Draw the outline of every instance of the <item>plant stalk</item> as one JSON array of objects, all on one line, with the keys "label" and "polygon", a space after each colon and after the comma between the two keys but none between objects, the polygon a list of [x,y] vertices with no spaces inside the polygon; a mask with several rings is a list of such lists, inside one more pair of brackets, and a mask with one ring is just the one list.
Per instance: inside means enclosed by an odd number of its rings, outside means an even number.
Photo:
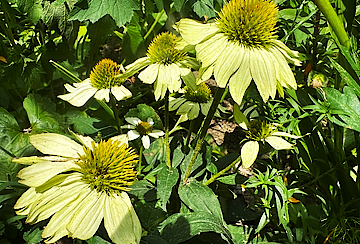
[{"label": "plant stalk", "polygon": [[318,7],[322,13],[323,13],[330,25],[338,39],[341,45],[342,45],[349,49],[350,47],[350,40],[348,35],[345,29],[343,24],[336,13],[334,9],[330,3],[329,0],[312,0]]},{"label": "plant stalk", "polygon": [[167,91],[165,97],[165,134],[166,152],[166,163],[169,168],[171,168],[170,148],[169,137],[169,91]]},{"label": "plant stalk", "polygon": [[164,8],[163,10],[160,11],[157,16],[150,28],[143,38],[145,41],[147,38],[150,34],[160,19],[161,17],[165,12]]},{"label": "plant stalk", "polygon": [[216,179],[229,170],[238,162],[241,160],[241,156],[239,156],[239,157],[235,159],[232,163],[222,170],[216,174],[214,175],[208,180],[204,183],[204,185],[208,185],[215,181]]},{"label": "plant stalk", "polygon": [[215,94],[214,98],[208,113],[202,125],[200,133],[192,156],[184,176],[183,185],[185,185],[186,184],[191,173],[197,157],[202,147],[203,142],[205,137],[211,121],[216,111],[223,94],[225,92],[226,88],[218,88],[218,89]]},{"label": "plant stalk", "polygon": [[144,147],[141,143],[139,155],[138,168],[138,175],[142,174],[141,173],[141,167],[143,152]]}]

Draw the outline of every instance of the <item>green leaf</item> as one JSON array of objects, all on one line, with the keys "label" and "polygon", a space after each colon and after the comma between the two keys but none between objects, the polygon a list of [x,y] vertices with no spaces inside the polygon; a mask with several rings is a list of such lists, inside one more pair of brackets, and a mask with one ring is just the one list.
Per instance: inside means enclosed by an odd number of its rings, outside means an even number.
[{"label": "green leaf", "polygon": [[32,133],[52,132],[59,133],[64,133],[65,129],[61,122],[62,122],[62,118],[59,114],[55,112],[56,106],[49,98],[41,96],[37,94],[30,94],[24,99],[23,106],[27,113],[31,125]]},{"label": "green leaf", "polygon": [[98,236],[94,236],[89,239],[85,241],[87,242],[85,243],[92,244],[111,244],[111,243],[105,240]]},{"label": "green leaf", "polygon": [[160,197],[160,206],[165,212],[166,210],[166,205],[168,200],[169,200],[172,190],[173,186],[177,183],[179,176],[178,169],[174,168],[169,169],[168,167],[164,167],[159,173],[157,179],[157,195],[159,199]]},{"label": "green leaf", "polygon": [[16,2],[20,8],[22,8],[25,13],[28,13],[29,18],[30,18],[34,25],[35,24],[40,20],[40,19],[43,15],[43,8],[41,4],[43,2],[40,0],[17,0]]},{"label": "green leaf", "polygon": [[127,41],[129,42],[130,48],[132,52],[132,54],[136,54],[137,51],[139,47],[143,42],[143,36],[141,31],[141,27],[139,23],[139,17],[136,15],[135,14],[131,22],[127,25],[126,26],[126,33],[124,37],[129,39]]},{"label": "green leaf", "polygon": [[[325,92],[325,96],[330,105],[330,108],[333,112],[333,114],[337,114],[336,117],[333,115],[331,115],[329,119],[335,123],[341,126],[358,131],[360,132],[360,103],[358,98],[353,88],[347,86],[343,88],[344,93],[343,94],[339,91],[335,89],[326,87],[322,88]],[[337,117],[337,116],[341,119],[340,121]]]},{"label": "green leaf", "polygon": [[179,196],[182,201],[189,207],[194,211],[205,211],[211,214],[220,220],[224,219],[223,218],[220,205],[218,200],[214,193],[210,188],[199,182],[194,180],[184,186],[179,188]]},{"label": "green leaf", "polygon": [[198,0],[200,1],[196,1],[193,5],[194,12],[200,17],[202,17],[205,15],[211,18],[216,16],[213,6],[214,5],[213,0]]},{"label": "green leaf", "polygon": [[137,181],[131,185],[131,190],[128,192],[133,195],[134,195],[140,199],[145,199],[148,201],[152,201],[156,199],[156,192],[155,188],[153,184],[147,180],[141,180]]},{"label": "green leaf", "polygon": [[157,228],[160,222],[161,223],[168,215],[168,214],[156,206],[156,201],[149,202],[139,201],[134,206],[143,228],[149,233],[153,230]]},{"label": "green leaf", "polygon": [[23,238],[26,242],[26,243],[31,244],[36,244],[41,242],[42,240],[41,233],[42,235],[42,230],[41,230],[38,228],[36,228],[36,229],[32,231],[30,230],[24,233]]},{"label": "green leaf", "polygon": [[197,211],[186,214],[178,213],[171,216],[161,223],[160,229],[161,237],[169,243],[176,244],[185,241],[202,232],[214,232],[222,234],[228,240],[232,239],[231,234],[223,222],[210,213],[205,211]]},{"label": "green leaf", "polygon": [[13,180],[17,180],[16,175],[18,171],[22,166],[11,161],[11,158],[15,156],[27,156],[31,154],[35,151],[34,147],[30,144],[29,139],[29,134],[22,133],[17,122],[13,116],[3,108],[0,108],[0,181],[4,181]]},{"label": "green leaf", "polygon": [[101,18],[108,14],[114,19],[118,27],[122,27],[125,24],[131,20],[135,10],[140,10],[140,9],[136,1],[132,0],[83,0],[78,3],[70,14],[69,20],[76,20],[83,21],[88,20],[93,23],[97,22]]},{"label": "green leaf", "polygon": [[153,119],[154,123],[153,127],[157,129],[163,130],[163,126],[162,122],[160,118],[157,114],[153,108],[145,104],[140,104],[136,106],[138,107],[136,108],[131,109],[126,113],[125,117],[136,117],[142,120],[143,121],[147,121],[147,120],[149,117]]}]

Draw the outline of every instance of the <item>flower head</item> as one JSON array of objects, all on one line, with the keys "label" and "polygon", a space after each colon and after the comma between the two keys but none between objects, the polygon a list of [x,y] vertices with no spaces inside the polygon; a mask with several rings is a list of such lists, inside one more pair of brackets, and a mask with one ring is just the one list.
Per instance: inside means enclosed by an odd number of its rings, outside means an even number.
[{"label": "flower head", "polygon": [[197,67],[197,63],[194,58],[188,57],[187,53],[183,50],[184,46],[184,42],[173,34],[168,32],[163,32],[156,36],[148,47],[147,57],[141,58],[126,67],[126,72],[127,76],[132,75],[143,69],[140,73],[138,77],[140,80],[147,84],[154,84],[154,91],[155,99],[164,98],[167,90],[172,93],[178,91],[180,88],[182,79],[187,79],[187,77],[191,72],[191,68]]},{"label": "flower head", "polygon": [[127,148],[126,144],[114,138],[96,143],[90,138],[77,135],[83,146],[65,136],[51,133],[30,135],[30,143],[42,153],[57,156],[29,157],[14,159],[15,163],[32,164],[18,173],[19,182],[30,187],[18,200],[14,207],[19,215],[27,215],[26,222],[32,224],[50,218],[49,222],[43,231],[42,237],[47,238],[46,243],[53,243],[62,237],[67,235],[71,237],[86,240],[94,235],[103,219],[104,224],[109,236],[114,243],[139,243],[141,236],[141,225],[126,192],[137,177],[134,169],[138,157],[131,148]]},{"label": "flower head", "polygon": [[200,111],[205,117],[208,113],[213,99],[211,96],[211,91],[209,87],[203,82],[198,85],[194,85],[194,87],[188,86],[184,88],[185,92],[183,96],[174,99],[169,102],[169,110],[172,111],[178,109],[176,114],[181,115],[185,115],[186,113],[188,120],[192,120],[198,117]]},{"label": "flower head", "polygon": [[134,117],[126,117],[125,120],[130,124],[128,125],[122,126],[122,128],[130,129],[127,134],[130,141],[138,138],[141,137],[142,143],[145,149],[148,149],[150,146],[150,140],[149,136],[153,137],[154,138],[158,138],[164,135],[163,131],[157,129],[153,129],[154,122],[152,118],[150,116],[146,121],[142,121],[141,119]]},{"label": "flower head", "polygon": [[244,94],[253,79],[263,100],[267,101],[269,97],[275,98],[277,87],[282,93],[282,87],[291,88],[296,89],[297,85],[293,74],[288,64],[288,62],[300,65],[300,62],[294,57],[298,54],[292,51],[280,41],[276,40],[275,31],[277,12],[277,6],[270,0],[230,0],[222,9],[214,23],[203,24],[190,19],[181,19],[175,26],[185,41],[191,45],[195,45],[197,57],[202,63],[202,67],[199,72],[200,82],[209,78],[213,74],[218,85],[223,88],[228,85],[230,93],[235,101],[240,104]]},{"label": "flower head", "polygon": [[278,136],[282,136],[296,139],[301,138],[301,136],[297,136],[284,132],[280,132],[275,124],[269,123],[267,121],[263,120],[256,119],[249,122],[246,118],[242,113],[237,105],[235,103],[234,110],[234,117],[236,121],[246,132],[248,141],[243,145],[241,151],[242,163],[245,168],[249,168],[255,161],[257,157],[259,150],[259,142],[267,142],[270,146],[276,150],[288,150],[293,148],[293,144],[291,144]]},{"label": "flower head", "polygon": [[99,100],[104,100],[108,103],[110,99],[109,94],[112,93],[117,100],[121,100],[126,99],[132,96],[131,92],[121,84],[125,81],[125,77],[118,77],[121,73],[119,66],[117,63],[109,59],[103,59],[98,62],[90,73],[90,77],[79,83],[73,83],[73,86],[69,84],[65,84],[65,87],[69,93],[64,95],[59,95],[58,97],[70,103],[75,106],[79,107],[84,105],[92,96]]}]

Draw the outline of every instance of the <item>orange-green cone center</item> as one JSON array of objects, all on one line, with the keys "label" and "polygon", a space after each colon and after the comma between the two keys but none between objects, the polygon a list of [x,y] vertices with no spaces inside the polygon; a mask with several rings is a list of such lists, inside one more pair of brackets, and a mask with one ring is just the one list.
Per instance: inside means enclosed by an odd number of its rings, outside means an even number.
[{"label": "orange-green cone center", "polygon": [[224,6],[219,14],[219,18],[217,20],[218,26],[223,33],[228,37],[228,40],[236,42],[248,47],[266,47],[269,43],[271,39],[275,38],[275,27],[278,10],[275,3],[271,0],[232,0]]},{"label": "orange-green cone center", "polygon": [[119,69],[119,65],[115,62],[109,59],[102,59],[102,60],[98,62],[91,72],[90,75],[90,79],[92,86],[98,89],[103,89],[110,88],[114,86],[118,86],[122,84],[123,83],[123,79],[116,78],[115,76],[121,74],[120,70]]},{"label": "orange-green cone center", "polygon": [[150,61],[154,63],[158,63],[166,65],[174,63],[177,63],[184,60],[186,57],[186,52],[181,51],[177,49],[176,50],[177,42],[178,42],[177,38],[174,34],[167,32],[163,32],[165,33],[161,33],[155,37],[149,46],[147,56],[149,57]]},{"label": "orange-green cone center", "polygon": [[85,147],[84,148],[85,155],[80,155],[80,159],[76,162],[81,168],[81,172],[83,176],[82,180],[88,184],[91,189],[95,189],[99,192],[104,192],[108,194],[117,193],[130,190],[129,186],[135,181],[137,172],[133,169],[138,162],[138,156],[131,148],[127,148],[126,144],[122,144],[118,141],[112,141],[111,139],[107,141],[100,141],[96,146],[94,141],[92,144],[92,149]]},{"label": "orange-green cone center", "polygon": [[142,121],[136,126],[136,130],[142,135],[146,135],[148,134],[152,131],[153,127],[147,122]]},{"label": "orange-green cone center", "polygon": [[259,141],[263,141],[266,137],[270,136],[275,130],[272,125],[263,120],[253,120],[249,122],[248,129],[246,132],[249,138],[253,140]]},{"label": "orange-green cone center", "polygon": [[195,91],[190,89],[186,87],[185,90],[186,90],[185,97],[188,100],[194,102],[201,103],[205,103],[209,101],[211,96],[211,91],[209,87],[204,83],[206,82],[203,82],[198,85],[196,90]]}]

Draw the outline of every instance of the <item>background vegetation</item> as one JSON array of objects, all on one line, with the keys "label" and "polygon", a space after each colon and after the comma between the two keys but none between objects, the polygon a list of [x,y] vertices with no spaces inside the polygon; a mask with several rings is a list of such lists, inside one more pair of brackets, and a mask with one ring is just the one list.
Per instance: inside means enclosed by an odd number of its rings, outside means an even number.
[{"label": "background vegetation", "polygon": [[[228,94],[223,98],[219,116],[214,118],[214,126],[206,138],[206,142],[193,170],[191,183],[180,188],[192,149],[186,146],[186,133],[189,126],[188,122],[171,135],[171,151],[172,169],[167,168],[165,162],[165,142],[163,138],[153,141],[149,149],[145,149],[142,174],[129,192],[143,228],[143,243],[360,243],[360,181],[358,168],[359,160],[358,151],[360,143],[360,68],[358,55],[359,35],[359,2],[354,0],[336,0],[331,2],[349,37],[349,43],[343,43],[334,26],[330,27],[325,17],[314,2],[306,0],[276,0],[279,9],[278,36],[290,49],[299,51],[302,66],[293,69],[299,86],[298,90],[285,90],[285,97],[263,103],[253,83],[249,88],[240,109],[249,119],[258,118],[282,125],[282,131],[305,137],[296,140],[294,149],[285,151],[271,150],[269,145],[262,145],[259,156],[251,170],[243,170],[239,163],[221,173],[238,157],[245,134],[237,125],[232,112],[234,103]],[[22,166],[12,162],[11,158],[39,154],[29,142],[29,135],[46,132],[52,132],[69,135],[68,129],[80,134],[105,139],[117,134],[115,121],[94,99],[78,109],[56,97],[65,93],[64,83],[73,82],[73,75],[82,80],[88,77],[93,66],[102,58],[108,58],[125,65],[145,55],[148,46],[154,36],[163,31],[173,31],[172,25],[183,17],[206,21],[216,17],[224,3],[220,0],[53,0],[0,0],[0,236],[0,243],[42,243],[41,232],[46,221],[32,226],[25,224],[25,216],[17,216],[12,208],[26,187],[18,183],[16,175]],[[151,88],[134,77],[124,85],[132,91],[133,97],[117,104],[120,120],[131,109],[147,105],[153,108],[162,120],[164,115],[164,101],[155,101]],[[74,240],[73,243],[108,243],[106,232],[100,228],[96,236],[86,241]],[[229,125],[237,129],[227,130],[222,143],[214,130]],[[174,126],[179,116],[172,112],[169,125]],[[72,76],[57,69],[55,63],[69,70]],[[204,117],[199,115],[195,123],[200,125]],[[207,182],[212,177],[216,180]]]}]

